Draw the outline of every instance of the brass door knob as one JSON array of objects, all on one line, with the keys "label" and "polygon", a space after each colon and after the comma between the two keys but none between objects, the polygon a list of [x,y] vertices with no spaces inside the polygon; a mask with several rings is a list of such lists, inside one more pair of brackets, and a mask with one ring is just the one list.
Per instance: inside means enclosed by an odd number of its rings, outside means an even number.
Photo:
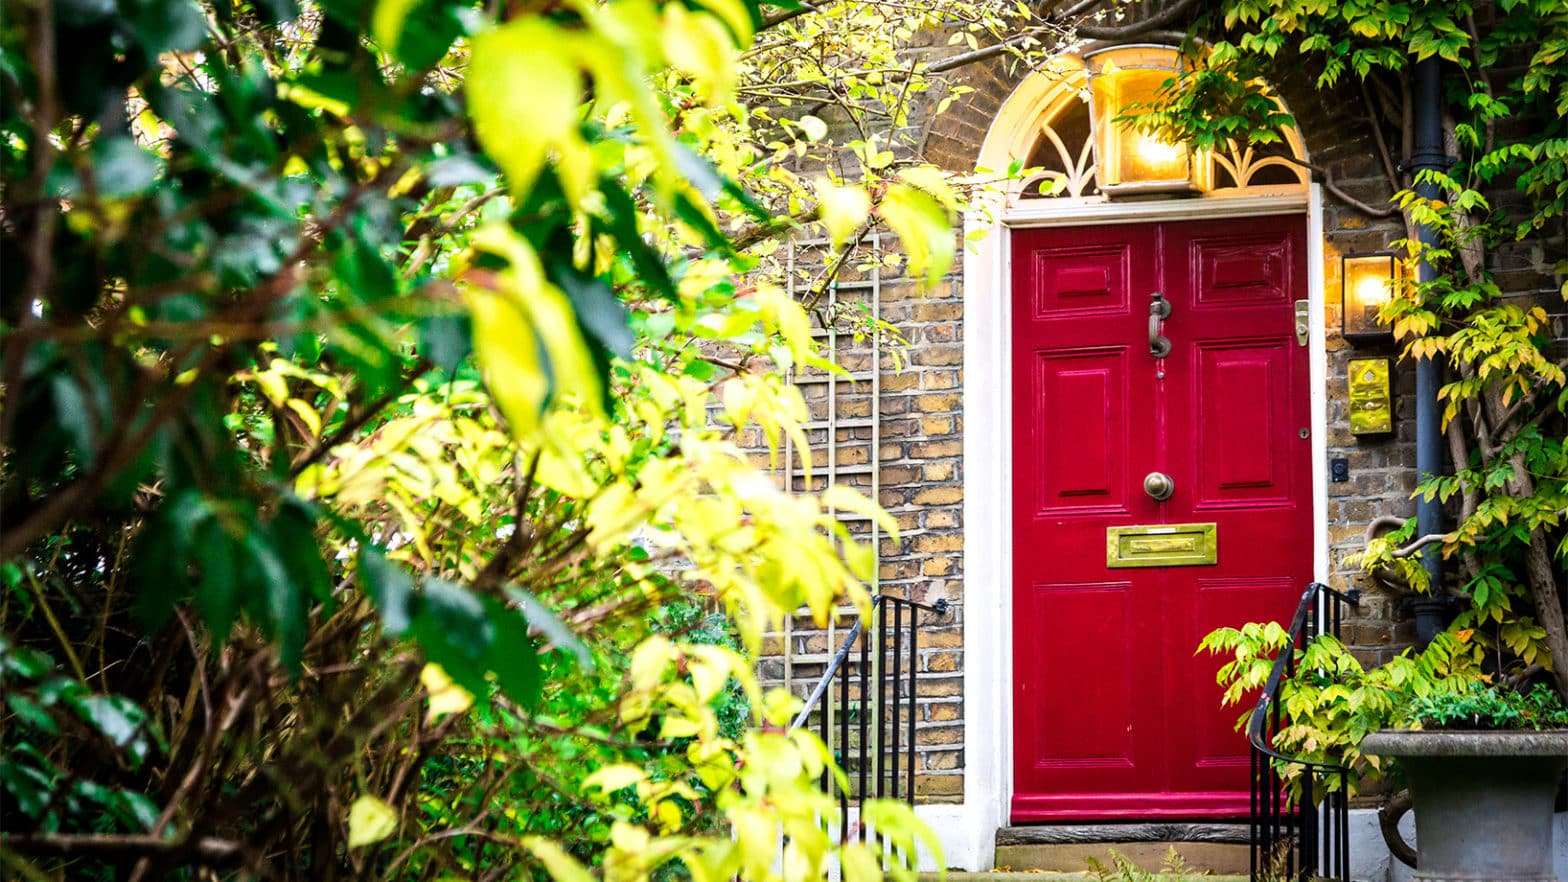
[{"label": "brass door knob", "polygon": [[1143,487],[1146,494],[1156,501],[1164,501],[1170,498],[1174,492],[1174,481],[1170,476],[1160,472],[1156,471],[1150,473],[1144,478]]}]

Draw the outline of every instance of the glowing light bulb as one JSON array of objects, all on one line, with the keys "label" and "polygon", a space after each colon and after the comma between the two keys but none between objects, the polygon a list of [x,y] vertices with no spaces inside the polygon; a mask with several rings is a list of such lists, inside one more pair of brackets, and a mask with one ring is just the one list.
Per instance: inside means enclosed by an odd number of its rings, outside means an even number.
[{"label": "glowing light bulb", "polygon": [[1165,166],[1178,162],[1182,157],[1181,145],[1162,140],[1152,135],[1144,134],[1139,138],[1138,151],[1149,165],[1158,167]]},{"label": "glowing light bulb", "polygon": [[1389,295],[1386,279],[1371,275],[1367,275],[1357,281],[1355,290],[1357,298],[1367,307],[1379,307],[1388,301]]}]

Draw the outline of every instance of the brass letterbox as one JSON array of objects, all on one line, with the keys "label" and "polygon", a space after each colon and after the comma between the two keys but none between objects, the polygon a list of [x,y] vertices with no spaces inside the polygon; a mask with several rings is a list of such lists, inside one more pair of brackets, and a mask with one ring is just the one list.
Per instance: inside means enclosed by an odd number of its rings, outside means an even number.
[{"label": "brass letterbox", "polygon": [[1355,436],[1392,433],[1391,364],[1389,358],[1358,358],[1349,360],[1347,368],[1348,380],[1348,409],[1350,430]]},{"label": "brass letterbox", "polygon": [[1107,527],[1107,568],[1128,568],[1212,565],[1217,563],[1217,525],[1215,522]]}]

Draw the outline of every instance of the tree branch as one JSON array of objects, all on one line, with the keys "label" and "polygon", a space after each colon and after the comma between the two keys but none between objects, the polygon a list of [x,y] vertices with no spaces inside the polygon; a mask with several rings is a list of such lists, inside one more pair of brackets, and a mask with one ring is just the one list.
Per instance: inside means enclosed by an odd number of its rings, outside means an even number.
[{"label": "tree branch", "polygon": [[806,0],[797,0],[798,4],[796,8],[781,11],[765,17],[758,32],[764,31],[790,20],[808,13],[819,11],[822,7]]},{"label": "tree branch", "polygon": [[1380,830],[1392,854],[1403,863],[1412,868],[1417,868],[1417,852],[1403,838],[1398,828],[1400,819],[1413,807],[1413,799],[1409,790],[1405,789],[1391,796],[1378,812]]},{"label": "tree branch", "polygon": [[1286,154],[1279,157],[1307,169],[1321,177],[1324,186],[1331,194],[1360,211],[1374,217],[1392,217],[1401,212],[1397,206],[1374,207],[1350,195],[1338,187],[1331,172],[1326,168],[1290,155]]},{"label": "tree branch", "polygon": [[67,858],[90,857],[105,859],[126,859],[153,856],[174,856],[193,857],[209,864],[232,864],[244,856],[243,845],[236,841],[214,837],[204,837],[191,840],[166,839],[148,834],[70,834],[37,833],[33,834],[0,836],[0,848],[26,854]]},{"label": "tree branch", "polygon": [[1162,28],[1175,22],[1196,5],[1196,0],[1177,0],[1169,6],[1146,19],[1120,26],[1104,27],[1089,25],[1079,25],[1076,29],[1079,36],[1099,40],[1119,40],[1142,35],[1150,31]]},{"label": "tree branch", "polygon": [[1445,541],[1451,538],[1452,534],[1448,533],[1431,533],[1419,537],[1408,544],[1390,553],[1391,558],[1407,558],[1426,547],[1433,544]]}]

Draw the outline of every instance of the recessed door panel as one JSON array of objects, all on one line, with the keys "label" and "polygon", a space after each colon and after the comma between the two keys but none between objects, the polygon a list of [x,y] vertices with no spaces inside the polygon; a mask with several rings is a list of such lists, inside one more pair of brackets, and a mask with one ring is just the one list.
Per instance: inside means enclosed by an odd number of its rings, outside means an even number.
[{"label": "recessed door panel", "polygon": [[1042,467],[1037,470],[1041,513],[1062,509],[1122,510],[1125,490],[1125,455],[1120,443],[1126,432],[1126,348],[1038,352],[1035,383],[1040,392],[1031,418],[1040,428]]},{"label": "recessed door panel", "polygon": [[[1132,768],[1134,759],[1131,727],[1126,724],[1135,711],[1134,669],[1119,636],[1134,627],[1132,584],[1127,582],[1037,585],[1036,594],[1043,626],[1036,636],[1036,646],[1051,646],[1050,653],[1069,652],[1097,670],[1095,678],[1052,678],[1043,680],[1035,709],[1040,712],[1035,730],[1038,734],[1037,769]],[[1051,710],[1066,707],[1076,708],[1075,723],[1066,726]]]},{"label": "recessed door panel", "polygon": [[1230,233],[1203,236],[1190,241],[1191,270],[1197,277],[1194,287],[1200,304],[1213,306],[1233,304],[1247,306],[1288,301],[1293,252],[1293,237],[1288,233]]},{"label": "recessed door panel", "polygon": [[1128,243],[1120,242],[1101,243],[1040,248],[1031,253],[1032,275],[1036,280],[1032,301],[1035,318],[1048,319],[1086,313],[1118,313],[1126,309],[1127,304],[1131,256]]},{"label": "recessed door panel", "polygon": [[1294,340],[1202,342],[1195,345],[1196,379],[1194,386],[1198,447],[1208,455],[1195,461],[1199,476],[1197,506],[1279,504],[1289,502],[1289,451],[1294,445],[1281,432],[1281,423],[1289,419],[1291,402],[1285,388],[1290,372],[1289,360]]}]

